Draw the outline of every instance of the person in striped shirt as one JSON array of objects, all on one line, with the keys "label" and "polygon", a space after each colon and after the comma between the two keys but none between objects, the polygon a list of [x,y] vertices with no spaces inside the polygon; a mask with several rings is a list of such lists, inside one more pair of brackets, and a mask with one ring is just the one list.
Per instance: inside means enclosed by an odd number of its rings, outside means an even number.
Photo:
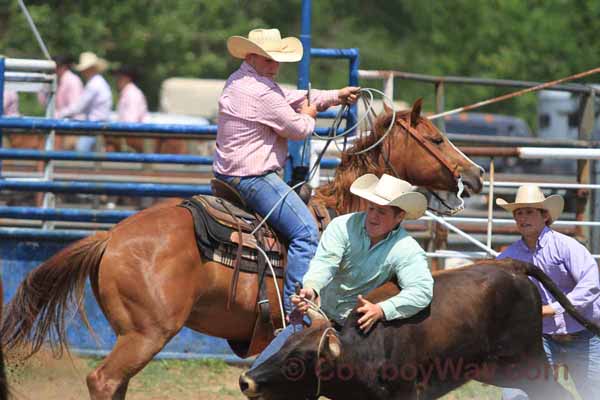
[{"label": "person in striped shirt", "polygon": [[228,79],[219,100],[218,129],[213,169],[216,178],[223,180],[237,189],[248,205],[263,217],[273,210],[268,219],[269,224],[288,242],[287,270],[284,286],[284,306],[287,314],[291,311],[290,297],[294,292],[295,284],[301,282],[318,245],[318,230],[310,212],[298,195],[279,176],[287,157],[287,140],[302,140],[314,132],[316,112],[341,103],[353,103],[357,100],[359,87],[347,87],[337,90],[312,90],[308,102],[307,91],[282,89],[275,81],[281,62],[297,62],[302,58],[303,50],[301,42],[295,37],[282,38],[278,29],[254,29],[247,37],[233,36],[227,40],[228,51],[233,57],[244,60],[241,65]]}]

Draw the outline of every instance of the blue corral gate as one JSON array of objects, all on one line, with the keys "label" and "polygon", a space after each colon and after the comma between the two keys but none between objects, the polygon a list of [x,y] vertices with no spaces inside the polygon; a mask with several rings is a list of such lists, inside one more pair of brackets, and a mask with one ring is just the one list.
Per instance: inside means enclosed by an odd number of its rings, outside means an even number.
[{"label": "blue corral gate", "polygon": [[[53,140],[48,140],[45,151],[8,149],[0,149],[0,160],[11,159],[41,160],[47,162],[45,178],[31,181],[9,179],[0,175],[0,190],[60,193],[82,193],[143,196],[184,197],[199,193],[209,193],[209,187],[203,185],[148,184],[115,182],[78,182],[53,181],[50,160],[188,164],[210,165],[213,158],[188,155],[137,154],[121,153],[81,153],[65,151],[53,151]],[[51,139],[55,130],[75,135],[141,132],[166,135],[175,134],[179,136],[192,135],[210,136],[215,134],[216,126],[170,125],[90,122],[56,120],[48,118],[3,118],[2,102],[4,86],[16,88],[21,91],[38,91],[40,84],[52,84],[54,63],[31,60],[21,60],[0,58],[0,143],[3,129],[46,132]],[[47,229],[33,229],[0,227],[0,252],[5,304],[14,294],[16,289],[27,273],[67,245],[92,233],[88,230],[65,230],[51,229],[50,225]],[[85,306],[96,337],[89,333],[74,311],[68,334],[70,346],[83,354],[103,354],[109,352],[115,341],[115,337],[88,287],[85,302]],[[133,213],[126,211],[106,211],[78,209],[59,209],[51,207],[5,207],[0,207],[0,218],[51,221],[75,221],[115,223]],[[234,361],[239,360],[229,349],[225,340],[196,333],[185,327],[160,353],[159,357],[196,358],[211,357]],[[301,63],[299,73],[299,87],[306,88],[309,81],[310,56],[317,57],[348,59],[350,68],[349,84],[358,86],[358,49],[312,49],[305,53],[305,60]],[[303,29],[301,37],[306,48],[310,48],[310,0],[303,2]],[[322,160],[321,167],[331,168],[337,165],[337,160]],[[320,113],[321,117],[333,117],[332,113]],[[348,115],[348,122],[352,124],[354,112]],[[316,133],[327,134],[327,129],[321,129]],[[292,160],[298,160],[297,154],[291,154]]]}]

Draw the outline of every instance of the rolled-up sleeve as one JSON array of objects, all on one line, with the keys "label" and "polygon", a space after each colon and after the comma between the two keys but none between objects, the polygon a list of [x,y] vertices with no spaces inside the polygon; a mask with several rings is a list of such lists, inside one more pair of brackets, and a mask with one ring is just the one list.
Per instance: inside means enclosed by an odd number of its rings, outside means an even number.
[{"label": "rolled-up sleeve", "polygon": [[429,269],[425,254],[420,248],[408,255],[404,254],[399,256],[395,262],[394,268],[398,283],[401,289],[400,293],[382,302],[378,303],[383,310],[386,320],[390,320],[411,317],[429,305],[431,302],[433,294],[433,278]]},{"label": "rolled-up sleeve", "polygon": [[258,122],[272,128],[274,132],[280,136],[288,139],[297,140],[303,139],[312,133],[315,127],[315,119],[308,115],[296,112],[281,94],[275,91],[270,90],[265,92],[257,98],[261,103],[261,109],[266,111],[259,117]]},{"label": "rolled-up sleeve", "polygon": [[347,232],[343,227],[340,219],[334,219],[327,227],[323,233],[321,238],[314,258],[311,260],[308,271],[303,279],[303,283],[304,287],[311,288],[315,290],[317,294],[320,294],[321,289],[331,282],[338,270],[346,249],[347,240]]},{"label": "rolled-up sleeve", "polygon": [[[324,110],[332,106],[340,104],[339,97],[339,90],[325,90],[311,89],[311,104],[316,104],[318,110]],[[291,107],[295,109],[299,108],[306,99],[307,94],[307,90],[287,90],[282,88],[286,98],[286,100]]]}]

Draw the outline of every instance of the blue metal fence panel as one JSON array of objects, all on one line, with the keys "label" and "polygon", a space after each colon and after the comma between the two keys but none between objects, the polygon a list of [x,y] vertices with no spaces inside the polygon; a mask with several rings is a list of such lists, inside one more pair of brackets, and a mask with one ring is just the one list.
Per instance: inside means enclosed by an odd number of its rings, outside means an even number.
[{"label": "blue metal fence panel", "polygon": [[0,190],[9,190],[33,192],[72,193],[103,194],[113,194],[118,195],[141,196],[176,197],[187,197],[199,194],[211,194],[211,190],[209,185],[180,185],[158,184],[135,183],[91,182],[44,181],[38,182],[0,180]]},{"label": "blue metal fence panel", "polygon": [[196,135],[200,134],[215,135],[217,131],[217,125],[196,125],[174,124],[138,123],[114,122],[101,122],[70,120],[44,118],[36,117],[21,117],[19,118],[8,118],[0,119],[0,127],[7,128],[29,130],[38,130],[47,131],[51,130],[64,131],[77,131],[84,132],[88,135],[94,132],[145,132],[173,134],[183,135],[190,134]]},{"label": "blue metal fence panel", "polygon": [[27,160],[42,160],[46,161],[50,160],[73,161],[88,161],[132,163],[153,163],[195,165],[212,165],[213,157],[204,156],[165,154],[143,153],[105,152],[104,153],[96,152],[58,151],[42,151],[30,149],[0,149],[0,159]]},{"label": "blue metal fence panel", "polygon": [[[28,272],[66,246],[69,243],[52,241],[42,242],[24,241],[16,239],[3,239],[0,243],[0,258],[2,262],[2,275],[4,287],[4,300],[5,304],[13,297],[18,286]],[[84,353],[91,354],[104,354],[112,349],[116,338],[98,305],[88,284],[86,291],[85,306],[90,322],[98,340],[94,339],[78,316],[73,310],[74,319],[69,323],[68,334],[68,341],[70,346]],[[222,358],[229,361],[242,361],[231,352],[225,340],[200,334],[189,329],[185,328],[171,340],[158,357],[193,358]]]},{"label": "blue metal fence panel", "polygon": [[[4,159],[23,160],[35,160],[88,161],[134,163],[153,163],[195,165],[212,165],[213,161],[213,157],[203,156],[166,154],[144,153],[131,153],[109,152],[104,153],[92,152],[60,151],[44,151],[28,149],[4,149],[0,148],[0,160]],[[327,165],[332,165],[340,162],[336,159],[329,158],[321,160],[321,166],[327,168]],[[341,128],[337,132],[342,133]],[[324,135],[329,132],[323,132]]]},{"label": "blue metal fence panel", "polygon": [[120,210],[103,210],[75,209],[67,208],[57,209],[30,207],[22,207],[0,206],[0,218],[27,219],[49,221],[63,221],[103,223],[116,223],[134,214],[136,211]]}]

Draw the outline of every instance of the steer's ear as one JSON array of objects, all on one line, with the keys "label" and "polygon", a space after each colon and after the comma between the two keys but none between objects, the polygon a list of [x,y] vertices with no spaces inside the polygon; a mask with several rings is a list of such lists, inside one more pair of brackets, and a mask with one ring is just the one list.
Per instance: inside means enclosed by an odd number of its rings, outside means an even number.
[{"label": "steer's ear", "polygon": [[341,343],[338,336],[335,332],[329,331],[326,336],[325,342],[325,346],[324,350],[330,359],[336,359],[340,356],[341,352]]}]

